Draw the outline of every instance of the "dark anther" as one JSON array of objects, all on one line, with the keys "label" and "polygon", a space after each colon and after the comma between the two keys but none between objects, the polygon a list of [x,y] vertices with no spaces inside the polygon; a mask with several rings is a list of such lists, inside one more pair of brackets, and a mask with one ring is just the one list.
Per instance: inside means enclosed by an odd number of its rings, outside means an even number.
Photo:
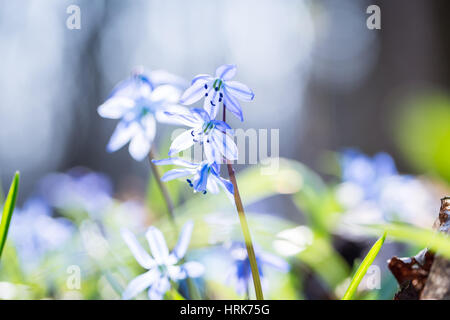
[{"label": "dark anther", "polygon": [[204,189],[203,194],[206,194],[208,192],[205,190]]},{"label": "dark anther", "polygon": [[219,91],[219,87],[215,87],[215,91]]},{"label": "dark anther", "polygon": [[205,93],[205,97],[209,96],[208,95],[208,93]]},{"label": "dark anther", "polygon": [[222,98],[219,98],[218,102],[220,102],[218,103],[222,102]]},{"label": "dark anther", "polygon": [[205,89],[208,89],[208,85],[206,83],[204,86]]},{"label": "dark anther", "polygon": [[220,98],[222,98],[223,97],[223,93],[222,92],[219,94]]},{"label": "dark anther", "polygon": [[193,136],[195,136],[194,131],[193,129],[191,132],[191,136],[195,137]]}]

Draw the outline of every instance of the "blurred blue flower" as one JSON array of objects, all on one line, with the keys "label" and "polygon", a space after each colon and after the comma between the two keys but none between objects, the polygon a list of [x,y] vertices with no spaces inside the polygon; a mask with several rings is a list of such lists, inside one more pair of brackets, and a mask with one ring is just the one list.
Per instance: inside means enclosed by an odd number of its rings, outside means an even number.
[{"label": "blurred blue flower", "polygon": [[359,186],[364,190],[365,198],[370,198],[376,196],[379,191],[379,184],[384,178],[396,175],[398,174],[394,161],[389,154],[382,152],[378,153],[372,158],[353,149],[348,149],[343,152],[341,157],[342,177],[342,181],[353,183]]},{"label": "blurred blue flower", "polygon": [[70,170],[66,173],[53,173],[46,176],[41,180],[39,186],[40,192],[51,206],[66,210],[80,210],[86,212],[93,217],[97,217],[103,213],[112,202],[112,185],[110,179],[105,175],[101,173],[93,172],[81,167],[77,167]]},{"label": "blurred blue flower", "polygon": [[[233,261],[233,264],[227,278],[230,283],[234,285],[238,294],[242,294],[247,291],[252,280],[252,276],[250,262],[248,258],[246,247],[244,243],[240,242],[233,242],[228,249]],[[289,264],[284,260],[274,255],[262,251],[255,247],[255,254],[259,272],[261,280],[264,281],[264,267],[271,267],[282,272],[289,272]]]},{"label": "blurred blue flower", "polygon": [[208,191],[214,194],[220,193],[219,186],[222,187],[228,197],[233,201],[233,196],[234,192],[232,183],[228,180],[221,177],[219,165],[216,163],[209,163],[207,160],[200,163],[194,163],[178,158],[167,158],[169,159],[153,160],[156,165],[178,165],[186,168],[178,169],[172,169],[165,173],[161,179],[163,181],[169,181],[178,178],[190,176],[193,176],[192,181],[191,179],[187,179],[188,184],[193,188],[194,192],[202,192],[204,195]]},{"label": "blurred blue flower", "polygon": [[207,74],[200,74],[194,77],[189,88],[185,91],[181,97],[180,102],[185,105],[190,105],[205,97],[204,106],[205,109],[209,114],[211,118],[215,118],[219,108],[219,103],[222,102],[228,110],[238,117],[243,122],[243,115],[241,106],[238,100],[247,101],[253,100],[255,94],[246,85],[236,81],[229,81],[236,75],[236,66],[234,65],[229,64],[220,66],[216,70],[215,78]]},{"label": "blurred blue flower", "polygon": [[178,242],[170,254],[162,233],[155,227],[150,227],[146,233],[146,237],[151,251],[152,257],[147,253],[139,243],[133,233],[125,229],[122,232],[122,236],[136,260],[140,265],[148,271],[132,280],[123,293],[123,299],[130,299],[134,297],[144,290],[148,288],[148,297],[152,300],[160,300],[170,288],[170,281],[178,281],[190,277],[194,278],[202,275],[204,271],[203,265],[197,262],[187,262],[180,265],[178,264],[185,254],[189,244],[193,228],[193,222],[188,222],[184,226],[180,234]]},{"label": "blurred blue flower", "polygon": [[10,231],[10,235],[16,247],[19,257],[22,261],[21,265],[28,269],[32,270],[44,256],[47,252],[58,249],[64,246],[71,237],[75,229],[74,225],[68,220],[64,218],[53,218],[50,208],[43,199],[35,197],[27,200],[22,209],[16,208],[12,218]]},{"label": "blurred blue flower", "polygon": [[204,109],[192,108],[183,113],[165,112],[175,122],[192,128],[179,135],[172,143],[169,152],[169,157],[181,151],[191,147],[195,143],[203,144],[206,157],[210,163],[214,162],[221,163],[222,159],[222,155],[229,160],[237,160],[238,156],[238,150],[236,145],[232,138],[227,133],[232,133],[231,127],[223,121],[215,120],[211,119],[209,115]]},{"label": "blurred blue flower", "polygon": [[166,110],[177,109],[176,102],[179,96],[179,91],[176,85],[166,84],[161,78],[157,84],[151,82],[151,73],[150,77],[141,70],[136,70],[131,77],[119,83],[113,90],[110,96],[103,104],[98,107],[98,111],[99,115],[105,118],[116,119],[121,119],[107,144],[107,152],[115,152],[129,142],[129,150],[130,154],[135,160],[140,161],[146,157],[150,149],[156,133],[156,120],[163,122],[167,120],[163,113]]},{"label": "blurred blue flower", "polygon": [[350,149],[343,152],[341,158],[342,182],[337,189],[337,197],[345,212],[341,219],[340,230],[343,235],[351,236],[364,235],[363,230],[358,230],[357,225],[376,224],[387,222],[398,221],[423,226],[433,222],[430,213],[435,211],[432,204],[432,197],[427,189],[420,180],[413,176],[407,175],[400,175],[391,156],[385,153],[378,153],[372,158],[355,150]]}]

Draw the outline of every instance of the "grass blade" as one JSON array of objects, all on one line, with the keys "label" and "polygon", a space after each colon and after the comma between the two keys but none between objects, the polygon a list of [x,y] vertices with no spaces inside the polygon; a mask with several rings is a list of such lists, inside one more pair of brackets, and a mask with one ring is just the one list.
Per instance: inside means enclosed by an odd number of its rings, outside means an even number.
[{"label": "grass blade", "polygon": [[386,236],[386,231],[381,238],[377,240],[377,241],[372,247],[366,256],[357,270],[347,290],[342,299],[343,300],[351,300],[353,297],[362,279],[366,273],[368,269],[373,262],[375,258],[378,254],[385,240]]},{"label": "grass blade", "polygon": [[11,219],[14,209],[18,191],[19,179],[19,172],[16,172],[10,187],[6,200],[4,204],[2,216],[0,224],[0,259],[2,254],[2,253],[6,240]]}]

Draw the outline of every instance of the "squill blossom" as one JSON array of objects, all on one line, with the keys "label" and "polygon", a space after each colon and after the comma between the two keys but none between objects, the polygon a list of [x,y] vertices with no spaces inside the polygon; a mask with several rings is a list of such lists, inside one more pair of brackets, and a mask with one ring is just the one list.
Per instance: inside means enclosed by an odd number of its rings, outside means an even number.
[{"label": "squill blossom", "polygon": [[193,188],[194,192],[201,192],[206,195],[207,191],[216,194],[220,191],[219,187],[222,187],[228,197],[232,200],[233,198],[233,186],[230,181],[221,177],[218,163],[209,163],[207,160],[200,163],[192,163],[179,158],[168,158],[170,159],[157,160],[153,160],[153,163],[157,165],[178,165],[184,167],[170,170],[164,174],[161,180],[164,181],[169,181],[178,178],[188,177],[192,176],[192,178],[185,180],[188,182],[189,186]]},{"label": "squill blossom", "polygon": [[221,163],[222,156],[229,160],[237,160],[238,156],[238,150],[236,145],[232,138],[226,133],[232,133],[231,127],[223,121],[211,119],[209,115],[204,109],[193,108],[183,113],[165,112],[166,115],[171,118],[173,122],[191,127],[176,138],[175,138],[171,145],[169,152],[169,157],[191,147],[195,143],[203,144],[206,157],[209,162]]},{"label": "squill blossom", "polygon": [[164,295],[171,287],[171,281],[178,281],[190,277],[194,278],[202,275],[204,271],[203,265],[193,261],[180,264],[180,260],[184,257],[189,244],[193,228],[193,222],[188,222],[184,226],[180,234],[178,242],[170,254],[162,232],[155,227],[150,227],[146,233],[146,237],[151,251],[151,257],[147,252],[140,244],[134,235],[126,229],[122,230],[122,236],[136,260],[140,265],[148,271],[131,280],[123,293],[123,299],[130,299],[136,296],[145,289],[149,288],[148,293],[149,299],[156,300],[162,299]]},{"label": "squill blossom", "polygon": [[167,118],[162,113],[167,110],[172,110],[178,108],[174,102],[177,89],[171,85],[164,85],[162,80],[163,76],[160,75],[158,79],[160,85],[156,86],[151,80],[151,77],[139,70],[134,72],[132,76],[118,84],[114,89],[110,96],[103,104],[98,107],[98,111],[99,115],[105,118],[116,119],[121,119],[111,137],[107,147],[107,152],[113,152],[121,148],[129,142],[129,150],[130,154],[135,160],[140,161],[146,157],[150,149],[156,133],[156,120],[166,122]]},{"label": "squill blossom", "polygon": [[238,100],[247,101],[253,100],[255,94],[246,85],[236,81],[230,81],[236,75],[236,66],[231,64],[227,64],[221,66],[216,69],[215,77],[207,74],[200,74],[194,77],[189,88],[184,92],[180,99],[180,103],[186,105],[190,105],[198,101],[205,96],[204,107],[209,114],[211,118],[215,118],[219,109],[219,104],[222,102],[230,112],[243,121],[243,114],[241,106]]}]

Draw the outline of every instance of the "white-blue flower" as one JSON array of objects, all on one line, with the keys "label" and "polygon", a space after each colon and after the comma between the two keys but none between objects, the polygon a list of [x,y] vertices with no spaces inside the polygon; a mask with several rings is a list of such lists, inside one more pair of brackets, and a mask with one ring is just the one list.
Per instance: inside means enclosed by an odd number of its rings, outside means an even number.
[{"label": "white-blue flower", "polygon": [[232,183],[228,180],[221,177],[219,165],[216,163],[209,163],[207,160],[200,163],[192,163],[179,158],[168,158],[170,159],[154,160],[152,161],[157,165],[178,165],[185,168],[181,168],[173,169],[165,173],[161,180],[166,181],[172,180],[178,178],[193,176],[193,178],[186,180],[192,189],[193,187],[194,192],[202,192],[204,195],[207,191],[216,194],[220,191],[219,187],[222,187],[228,197],[233,201],[233,197],[234,191]]},{"label": "white-blue flower", "polygon": [[184,226],[181,232],[178,242],[170,254],[162,232],[155,227],[150,227],[146,233],[146,237],[151,251],[151,257],[148,253],[139,243],[133,233],[126,229],[121,231],[122,236],[138,263],[148,271],[134,278],[128,285],[123,293],[122,299],[130,299],[136,296],[144,290],[148,288],[148,297],[152,300],[158,300],[162,299],[165,293],[170,289],[170,281],[178,281],[190,277],[194,278],[202,275],[204,271],[203,265],[197,262],[187,262],[180,265],[179,262],[184,256],[187,250],[193,229],[193,222],[188,222]]},{"label": "white-blue flower", "polygon": [[187,126],[191,128],[178,136],[172,143],[169,152],[169,157],[191,147],[195,143],[199,143],[203,145],[205,154],[207,159],[210,163],[214,162],[221,163],[222,156],[229,160],[237,160],[238,156],[238,149],[234,141],[227,133],[234,133],[229,125],[222,121],[211,119],[209,115],[205,110],[197,108],[186,109],[186,112],[181,113],[173,112],[165,112],[166,115],[172,119],[172,122]]},{"label": "white-blue flower", "polygon": [[180,103],[186,105],[190,105],[205,97],[204,106],[205,109],[209,114],[212,119],[216,117],[221,101],[225,105],[227,109],[243,121],[243,115],[241,106],[238,100],[247,101],[253,100],[255,94],[246,85],[236,81],[229,81],[236,75],[236,65],[227,64],[221,66],[216,69],[215,77],[205,74],[200,74],[194,77],[189,88],[184,92],[180,99]]},{"label": "white-blue flower", "polygon": [[99,115],[105,118],[116,119],[121,119],[111,137],[107,147],[107,152],[114,152],[121,148],[129,142],[129,151],[131,156],[136,160],[140,161],[146,157],[150,149],[156,133],[156,120],[163,122],[167,122],[167,117],[162,113],[167,110],[171,110],[180,108],[174,103],[178,99],[176,86],[164,84],[163,78],[164,74],[159,74],[158,85],[151,81],[151,78],[141,71],[135,71],[131,77],[123,81],[116,86],[110,96],[103,104],[98,107],[98,111]]}]

